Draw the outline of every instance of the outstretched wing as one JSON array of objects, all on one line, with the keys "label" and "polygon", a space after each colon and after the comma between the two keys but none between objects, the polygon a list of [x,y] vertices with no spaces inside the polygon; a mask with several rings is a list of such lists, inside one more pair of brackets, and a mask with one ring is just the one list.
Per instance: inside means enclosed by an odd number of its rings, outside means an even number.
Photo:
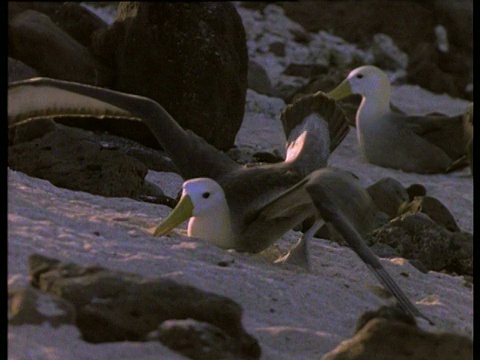
[{"label": "outstretched wing", "polygon": [[73,117],[86,116],[99,119],[114,117],[143,122],[150,130],[158,142],[171,158],[179,170],[181,176],[185,179],[197,177],[208,177],[216,179],[240,166],[223,153],[189,130],[184,130],[161,105],[148,98],[83,84],[46,78],[35,78],[10,84],[8,94],[8,107],[9,127],[16,126],[45,117]]},{"label": "outstretched wing", "polygon": [[287,151],[286,162],[290,163],[292,169],[306,175],[318,169],[326,166],[330,155],[346,136],[349,130],[348,123],[343,112],[337,105],[335,101],[329,98],[321,92],[304,96],[286,107],[281,116],[284,130],[287,140]]},{"label": "outstretched wing", "polygon": [[415,307],[401,289],[386,271],[376,256],[365,243],[361,235],[345,214],[341,202],[337,199],[343,195],[336,193],[334,189],[335,179],[344,175],[340,172],[317,172],[305,186],[316,208],[323,220],[332,224],[333,226],[342,236],[373,273],[384,287],[398,300],[399,304],[405,312],[417,316],[422,317],[431,323],[433,323]]}]

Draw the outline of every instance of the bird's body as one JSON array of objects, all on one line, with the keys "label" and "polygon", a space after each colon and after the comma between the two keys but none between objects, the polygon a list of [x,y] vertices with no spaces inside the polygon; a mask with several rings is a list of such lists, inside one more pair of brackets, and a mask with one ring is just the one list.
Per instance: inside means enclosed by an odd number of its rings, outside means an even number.
[{"label": "bird's body", "polygon": [[[150,129],[162,147],[172,159],[184,180],[203,177],[213,179],[223,190],[230,214],[229,232],[219,232],[218,226],[210,226],[210,230],[196,231],[196,225],[192,225],[190,234],[197,234],[220,247],[255,253],[264,250],[288,231],[316,212],[310,201],[294,202],[288,214],[284,207],[282,216],[259,220],[263,209],[274,208],[273,200],[313,171],[326,165],[331,151],[337,147],[349,130],[344,115],[336,106],[334,101],[321,94],[299,100],[295,107],[288,107],[282,116],[287,129],[287,160],[279,163],[242,166],[192,132],[181,128],[161,106],[150,99],[86,85],[43,78],[38,78],[9,85],[9,120],[12,127],[40,115],[77,116],[81,114],[102,117],[105,113],[144,122]],[[202,222],[194,219],[199,228]],[[21,106],[20,102],[26,102],[25,106]]]},{"label": "bird's body", "polygon": [[[284,162],[243,167],[190,131],[182,129],[162,106],[150,99],[101,88],[58,80],[37,78],[9,85],[9,129],[45,116],[69,116],[88,115],[102,119],[108,114],[142,122],[146,124],[164,150],[169,154],[185,181],[181,198],[174,210],[155,230],[154,235],[164,235],[182,222],[189,219],[188,236],[197,236],[220,247],[255,253],[264,250],[289,230],[309,218],[315,218],[314,224],[296,247],[301,250],[307,249],[309,239],[324,221],[321,215],[322,208],[314,197],[316,193],[323,194],[326,188],[336,199],[333,206],[329,206],[330,212],[340,211],[341,215],[337,224],[347,224],[347,229],[354,224],[361,224],[364,218],[372,211],[371,203],[352,174],[338,169],[325,168],[330,152],[335,149],[348,132],[348,126],[344,115],[336,106],[335,101],[321,94],[316,94],[305,97],[288,106],[282,115],[287,138],[287,156]],[[403,309],[417,316],[425,317],[411,304],[360,237],[345,238],[387,289],[398,298]],[[353,206],[357,211],[348,211]]]},{"label": "bird's body", "polygon": [[[197,213],[186,214],[181,220],[185,220],[191,215],[188,226],[188,235],[204,239],[220,247],[245,252],[257,253],[269,247],[285,233],[310,216],[315,216],[315,210],[310,201],[303,204],[297,202],[292,204],[293,209],[280,217],[264,218],[262,214],[262,209],[271,204],[274,197],[283,193],[294,184],[299,177],[293,174],[283,176],[282,172],[277,172],[278,178],[284,180],[281,184],[277,183],[275,188],[264,189],[268,186],[266,182],[261,182],[262,175],[268,180],[274,178],[266,172],[258,177],[259,183],[266,186],[252,187],[239,181],[242,177],[249,178],[249,172],[238,171],[233,173],[217,182],[209,178],[197,178],[186,181],[183,186],[184,193],[191,197],[198,193],[209,194],[207,198],[197,199],[202,200],[201,204],[206,204],[215,200],[215,207],[210,207],[203,212],[198,212],[199,205],[195,206]],[[157,234],[164,233],[163,229],[157,231]],[[200,204],[198,200],[195,204]]]},{"label": "bird's body", "polygon": [[[300,202],[293,203],[294,209],[280,218],[263,219],[259,220],[259,216],[262,216],[261,211],[267,206],[272,204],[272,200],[302,179],[301,175],[294,171],[277,167],[274,164],[260,168],[243,168],[233,172],[220,179],[219,183],[226,193],[226,200],[231,213],[233,232],[236,238],[236,249],[240,251],[259,252],[271,245],[284,234],[307,218],[314,215],[313,205],[309,203],[304,204]],[[252,186],[249,179],[255,172],[256,185]],[[247,202],[250,206],[244,206]]]},{"label": "bird's body", "polygon": [[410,116],[392,110],[390,105],[391,91],[390,83],[386,74],[378,68],[373,66],[362,66],[352,71],[344,81],[327,95],[337,100],[341,99],[352,94],[361,94],[362,100],[356,115],[356,128],[359,145],[362,153],[369,162],[380,166],[398,169],[408,172],[425,173],[439,173],[448,171],[454,162],[464,155],[462,120],[462,115],[450,117],[437,114],[422,116]]}]

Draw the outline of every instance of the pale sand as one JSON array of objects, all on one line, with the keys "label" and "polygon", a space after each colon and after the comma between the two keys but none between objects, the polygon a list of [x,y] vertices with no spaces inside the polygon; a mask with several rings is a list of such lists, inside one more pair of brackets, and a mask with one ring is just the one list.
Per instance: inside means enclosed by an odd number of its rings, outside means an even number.
[{"label": "pale sand", "polygon": [[[312,245],[313,273],[307,273],[272,264],[259,256],[227,252],[200,240],[177,235],[159,238],[149,235],[148,230],[169,213],[169,208],[122,198],[107,198],[58,188],[45,181],[8,170],[8,282],[11,286],[28,284],[27,258],[35,253],[83,264],[98,264],[112,269],[132,272],[146,276],[161,276],[230,297],[244,307],[243,324],[247,331],[259,340],[262,350],[262,359],[318,359],[341,341],[352,336],[356,320],[364,311],[375,309],[386,302],[374,294],[369,286],[378,282],[350,249],[319,239]],[[157,343],[114,343],[94,345],[83,342],[74,326],[64,326],[57,329],[46,326],[25,326],[8,327],[9,359],[58,359],[67,360],[90,359],[178,359],[183,358]],[[419,309],[437,324],[433,328],[420,319],[419,324],[428,331],[451,331],[473,336],[473,289],[465,286],[463,278],[434,272],[423,274],[401,258],[381,261],[385,267]],[[473,231],[473,183],[468,169],[448,175],[420,175],[385,169],[362,162],[353,130],[331,158],[331,164],[354,172],[366,186],[385,176],[396,177],[405,187],[415,182],[425,185],[429,194],[437,197],[448,207],[463,230]],[[277,99],[273,111],[256,110],[256,115],[247,108],[244,125],[237,139],[239,144],[245,144],[245,136],[251,137],[248,142],[259,144],[258,148],[271,149],[284,145],[278,116],[271,115],[284,105]],[[177,174],[149,172],[148,179],[156,182],[172,197],[180,188],[182,180]],[[294,243],[300,234],[292,231],[277,243],[283,249]],[[232,261],[228,267],[218,266],[219,261]],[[263,102],[263,98],[249,91],[249,96]]]}]

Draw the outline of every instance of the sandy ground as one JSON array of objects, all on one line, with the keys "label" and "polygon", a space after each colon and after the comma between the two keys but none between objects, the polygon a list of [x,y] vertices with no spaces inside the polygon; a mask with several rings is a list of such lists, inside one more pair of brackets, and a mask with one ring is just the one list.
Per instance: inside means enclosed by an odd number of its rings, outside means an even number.
[{"label": "sandy ground", "polygon": [[[146,276],[161,276],[230,297],[243,306],[243,325],[248,332],[258,339],[262,348],[262,359],[318,359],[343,340],[352,336],[356,320],[364,311],[375,309],[387,301],[374,294],[371,285],[378,285],[374,277],[358,257],[349,249],[321,239],[316,239],[312,246],[313,271],[309,273],[273,264],[260,256],[224,251],[200,240],[183,236],[185,223],[175,235],[155,239],[148,231],[171,211],[168,207],[121,198],[108,198],[57,188],[49,183],[8,169],[8,285],[14,287],[28,284],[27,259],[33,252],[85,265],[98,264],[112,269],[132,272]],[[93,345],[82,341],[76,328],[72,326],[53,327],[24,325],[8,327],[8,358],[22,360],[74,360],[123,359],[127,360],[184,359],[157,342],[141,343],[125,342]],[[473,288],[465,286],[464,278],[433,272],[422,274],[402,258],[389,260],[383,258],[382,263],[418,308],[437,324],[433,327],[419,319],[419,326],[432,331],[452,331],[473,337]],[[462,230],[473,231],[473,182],[468,169],[445,175],[420,175],[382,168],[366,163],[360,155],[353,130],[330,158],[330,164],[354,172],[366,187],[384,176],[395,177],[405,186],[415,183],[423,184],[429,194],[438,198],[449,208]],[[243,126],[237,136],[237,145],[254,150],[277,150],[282,154],[285,140],[278,116],[285,105],[282,100],[259,95],[249,90]],[[291,42],[289,29],[299,27],[285,19],[274,7],[263,16],[241,8],[241,15],[249,38],[256,39],[259,31],[268,48],[271,35],[287,42],[287,52],[298,61],[319,55],[315,48],[307,49]],[[441,95],[433,95],[417,87],[403,86],[394,89],[392,103],[408,112],[424,113],[432,111],[460,113],[468,103]],[[181,187],[182,180],[177,174],[149,172],[148,180],[155,182],[168,194],[174,196]],[[283,64],[269,58],[262,59],[255,50],[257,43],[248,40],[249,52],[260,62],[269,63],[269,71],[281,72]],[[291,231],[277,242],[283,251],[298,239],[299,233]],[[350,51],[348,46],[343,46],[341,51]],[[220,261],[230,266],[218,266]]]},{"label": "sandy ground", "polygon": [[[262,348],[262,359],[318,359],[352,334],[356,320],[364,311],[375,309],[386,301],[374,294],[370,285],[377,285],[375,278],[352,250],[318,238],[312,245],[313,272],[308,273],[273,264],[260,256],[224,251],[200,240],[178,234],[155,239],[148,230],[171,211],[168,207],[121,198],[108,198],[57,188],[49,183],[8,169],[8,282],[10,286],[25,285],[28,281],[27,258],[35,253],[83,264],[98,264],[112,269],[132,272],[147,276],[161,276],[230,297],[243,306],[243,323],[248,332],[258,339]],[[157,343],[114,343],[94,345],[82,341],[75,327],[25,326],[8,327],[9,359],[133,359],[138,360],[183,358]],[[385,267],[419,309],[436,323],[435,328],[419,319],[420,326],[431,331],[451,331],[473,336],[473,289],[466,286],[462,277],[433,272],[422,274],[402,258],[382,261]],[[462,230],[473,231],[473,182],[468,169],[446,175],[420,175],[382,168],[365,163],[360,155],[353,130],[331,157],[331,165],[353,171],[366,186],[387,175],[396,178],[405,186],[415,183],[423,183],[429,194],[438,197],[451,211]],[[283,149],[284,139],[278,115],[284,105],[282,100],[263,97],[249,91],[244,123],[237,139],[237,144],[258,149]],[[149,172],[148,178],[162,187],[167,194],[176,195],[183,181],[177,174]],[[283,250],[298,239],[299,233],[291,231],[277,243]],[[395,103],[412,105],[413,99],[420,100],[414,93],[409,100],[402,91],[396,91]],[[462,108],[466,103],[448,98],[443,103],[451,101],[449,109]],[[219,261],[226,261],[230,266],[218,266]],[[431,97],[430,104],[435,104],[439,98]]]}]

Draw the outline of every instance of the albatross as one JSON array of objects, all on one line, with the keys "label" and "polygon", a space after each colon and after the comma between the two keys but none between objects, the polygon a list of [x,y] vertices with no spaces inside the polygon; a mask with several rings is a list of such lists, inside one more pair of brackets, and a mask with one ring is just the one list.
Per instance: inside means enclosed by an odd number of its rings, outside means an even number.
[{"label": "albatross", "polygon": [[[318,205],[321,200],[312,198],[317,194],[331,193],[336,199],[328,209],[339,216],[326,215],[356,252],[386,289],[395,296],[404,311],[432,322],[415,307],[385,270],[374,254],[356,233],[342,231],[352,227],[352,223],[361,223],[373,209],[362,192],[356,192],[356,188],[361,188],[356,177],[345,171],[326,166],[329,155],[340,143],[348,131],[348,125],[342,111],[337,108],[335,101],[320,93],[305,97],[290,105],[283,111],[282,118],[287,134],[287,152],[285,161],[274,164],[240,165],[192,132],[181,127],[159,103],[147,98],[83,84],[45,78],[36,78],[9,84],[8,101],[9,128],[23,125],[46,116],[54,117],[90,116],[102,119],[106,117],[121,117],[145,123],[163,148],[171,157],[185,181],[180,201],[168,217],[161,222],[153,233],[157,236],[164,235],[189,218],[188,236],[196,236],[220,247],[245,252],[257,253],[267,248],[288,231],[308,219],[316,219],[313,225],[304,235],[290,254],[305,253],[308,262],[308,243],[315,233],[325,222],[321,214],[325,209]],[[356,206],[360,211],[349,212],[348,207]]]},{"label": "albatross", "polygon": [[352,94],[358,94],[362,96],[362,100],[356,114],[356,127],[357,137],[362,154],[370,163],[384,167],[424,174],[448,172],[467,165],[466,161],[459,161],[465,154],[465,149],[462,122],[462,114],[450,117],[436,113],[423,116],[411,116],[392,110],[390,103],[391,93],[391,85],[386,73],[377,67],[373,66],[362,66],[351,71],[345,80],[326,95],[338,101]]}]

